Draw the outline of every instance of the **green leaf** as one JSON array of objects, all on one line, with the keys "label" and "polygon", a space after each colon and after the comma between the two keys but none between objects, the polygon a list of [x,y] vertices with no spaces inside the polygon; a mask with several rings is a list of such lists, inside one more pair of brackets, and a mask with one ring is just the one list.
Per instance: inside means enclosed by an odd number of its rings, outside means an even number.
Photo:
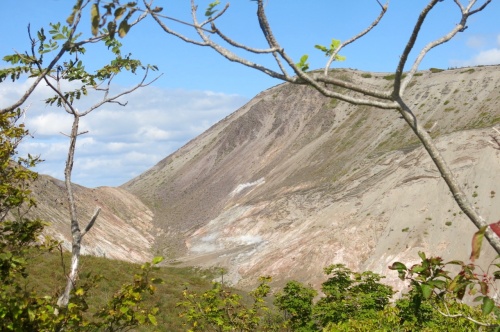
[{"label": "green leaf", "polygon": [[402,270],[406,271],[407,269],[407,268],[404,263],[398,262],[394,262],[389,268],[389,269],[394,270]]},{"label": "green leaf", "polygon": [[73,8],[73,10],[69,17],[67,18],[66,22],[70,25],[72,25],[74,22],[74,18],[77,11],[80,10],[81,7],[83,3],[83,0],[78,0]]},{"label": "green leaf", "polygon": [[100,18],[99,15],[99,8],[97,3],[94,3],[91,8],[91,31],[94,36],[95,36],[98,34]]},{"label": "green leaf", "polygon": [[115,10],[114,14],[115,20],[119,20],[123,15],[126,11],[126,8],[123,7],[119,7],[119,8]]},{"label": "green leaf", "polygon": [[124,19],[120,24],[119,26],[118,33],[121,38],[125,37],[128,32],[129,31],[131,26],[128,23],[126,19]]},{"label": "green leaf", "polygon": [[495,306],[495,303],[490,297],[486,296],[483,299],[482,310],[483,314],[488,315],[492,311]]},{"label": "green leaf", "polygon": [[152,325],[157,326],[157,321],[155,316],[151,314],[148,314],[148,318]]},{"label": "green leaf", "polygon": [[158,264],[163,261],[164,258],[161,256],[157,256],[153,258],[152,263],[154,265]]},{"label": "green leaf", "polygon": [[340,40],[332,39],[331,45],[331,49],[334,50],[335,50],[340,46],[341,42]]},{"label": "green leaf", "polygon": [[60,34],[57,34],[52,37],[54,40],[62,40],[66,38],[64,35]]},{"label": "green leaf", "polygon": [[305,72],[306,71],[309,69],[309,64],[307,63],[308,57],[307,53],[306,55],[304,55],[300,58],[300,62],[296,64],[299,68],[300,69]]},{"label": "green leaf", "polygon": [[116,30],[116,22],[114,21],[110,21],[107,26],[110,39],[114,39],[115,34]]},{"label": "green leaf", "polygon": [[318,49],[324,52],[328,52],[328,50],[325,46],[321,45],[317,45],[313,46],[317,49]]},{"label": "green leaf", "polygon": [[346,59],[346,57],[345,56],[337,55],[335,57],[336,62],[337,61],[345,61]]},{"label": "green leaf", "polygon": [[210,17],[219,10],[215,10],[215,7],[219,5],[221,1],[217,0],[213,2],[209,4],[207,9],[206,10],[205,15],[206,17]]},{"label": "green leaf", "polygon": [[470,259],[473,263],[476,259],[478,259],[480,255],[480,251],[482,244],[482,243],[487,226],[482,226],[474,235],[472,241],[472,249],[470,257]]},{"label": "green leaf", "polygon": [[432,292],[433,288],[427,284],[422,284],[421,286],[422,294],[425,299],[429,299],[432,294]]},{"label": "green leaf", "polygon": [[446,281],[442,280],[440,280],[434,279],[436,280],[432,280],[428,281],[428,284],[433,287],[439,289],[444,289],[444,288],[446,285]]}]

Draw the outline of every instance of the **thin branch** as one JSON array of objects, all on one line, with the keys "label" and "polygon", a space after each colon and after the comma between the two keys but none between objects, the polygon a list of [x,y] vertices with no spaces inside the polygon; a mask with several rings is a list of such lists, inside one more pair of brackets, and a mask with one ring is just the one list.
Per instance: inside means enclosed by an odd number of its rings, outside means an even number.
[{"label": "thin branch", "polygon": [[[492,144],[493,148],[500,150],[500,139],[493,135],[490,135],[493,141],[488,141],[488,143]],[[500,131],[494,127],[492,129],[498,134],[500,135]]]},{"label": "thin branch", "polygon": [[83,232],[82,231],[81,237],[83,238],[93,226],[101,210],[101,208],[97,208],[94,213],[91,219]]},{"label": "thin branch", "polygon": [[331,77],[319,75],[313,79],[317,80],[319,82],[330,84],[348,89],[354,91],[380,99],[383,99],[392,101],[392,97],[389,93],[377,91],[378,90],[373,90],[362,87],[358,84],[351,83]]},{"label": "thin branch", "polygon": [[443,312],[438,308],[434,306],[435,310],[437,310],[439,314],[440,314],[445,317],[450,318],[457,318],[461,317],[466,319],[472,322],[477,325],[487,327],[495,327],[499,325],[495,324],[490,324],[482,322],[479,321],[469,316],[467,316],[463,314],[448,314]]},{"label": "thin branch", "polygon": [[[87,110],[81,113],[81,116],[84,116],[106,103],[114,102],[124,106],[115,100],[123,96],[131,93],[136,90],[140,88],[145,87],[151,84],[161,77],[163,74],[158,75],[158,76],[149,82],[148,83],[144,83],[148,75],[148,68],[146,68],[146,71],[141,81],[135,86],[111,97],[107,98],[105,98],[92,106]],[[107,96],[107,91],[106,94]]]},{"label": "thin branch", "polygon": [[[492,0],[487,0],[486,2],[477,9],[469,12],[469,15],[472,15],[483,10],[487,6],[491,3]],[[476,1],[471,1],[469,5],[471,8]]]},{"label": "thin branch", "polygon": [[[480,216],[470,202],[455,178],[451,170],[434,143],[431,137],[415,118],[411,110],[399,96],[396,102],[402,107],[398,110],[405,120],[417,136],[433,161],[461,210],[465,213],[473,224],[479,229],[488,225],[482,216]],[[500,254],[500,237],[496,236],[489,226],[487,228],[485,236],[496,252]]]},{"label": "thin branch", "polygon": [[[188,43],[194,44],[200,46],[209,46],[209,44],[205,42],[201,42],[188,38],[185,36],[171,29],[161,21],[158,14],[153,12],[150,6],[146,1],[147,0],[143,0],[146,7],[151,14],[153,18],[163,30],[167,33],[177,37],[182,40]],[[196,27],[195,25],[189,24],[189,25],[194,27],[198,29],[205,30],[200,27]],[[211,34],[211,31],[207,31],[210,32]]]},{"label": "thin branch", "polygon": [[240,48],[249,52],[259,54],[265,54],[272,53],[278,51],[277,47],[266,49],[258,49],[247,46],[236,42],[225,35],[214,25],[216,24],[212,24],[212,28],[215,34],[216,34],[220,37],[226,42],[232,46],[239,48]]},{"label": "thin branch", "polygon": [[258,19],[261,30],[263,32],[266,39],[268,43],[271,48],[276,47],[281,49],[275,38],[266,16],[264,8],[263,0],[257,0],[258,5],[257,14]]},{"label": "thin branch", "polygon": [[[208,19],[197,26],[194,27],[196,28],[200,27],[199,28],[203,29],[203,26],[208,25],[206,24],[212,23],[217,19],[223,15],[229,7],[229,3],[227,3],[222,10],[212,17],[209,17]],[[194,0],[192,0],[192,4],[194,4]],[[206,31],[205,28],[204,30]],[[207,32],[209,32],[208,30]],[[196,9],[195,10],[196,12]]]},{"label": "thin branch", "polygon": [[357,35],[348,40],[343,43],[341,43],[338,47],[332,54],[327,62],[325,66],[324,73],[325,76],[327,76],[329,68],[342,48],[359,39],[365,35],[373,29],[381,20],[385,14],[388,8],[389,2],[389,1],[384,5],[383,5],[377,0],[377,1],[381,8],[381,11],[379,15],[367,28]]},{"label": "thin branch", "polygon": [[428,14],[432,9],[440,0],[431,0],[429,4],[423,9],[419,16],[409,40],[406,45],[399,62],[396,70],[394,83],[393,94],[395,98],[402,95],[400,92],[402,74],[407,60],[409,55],[415,44],[417,37],[424,22]]},{"label": "thin branch", "polygon": [[403,95],[405,90],[409,83],[411,81],[421,62],[428,52],[435,47],[447,42],[453,38],[458,32],[462,32],[466,28],[466,24],[468,17],[478,12],[483,10],[492,0],[487,0],[481,7],[473,11],[470,11],[471,7],[475,4],[476,1],[470,1],[468,6],[464,9],[459,0],[455,0],[455,2],[459,8],[462,14],[461,20],[449,33],[438,39],[427,44],[421,51],[415,60],[413,64],[411,69],[404,80],[399,90],[399,94]]}]

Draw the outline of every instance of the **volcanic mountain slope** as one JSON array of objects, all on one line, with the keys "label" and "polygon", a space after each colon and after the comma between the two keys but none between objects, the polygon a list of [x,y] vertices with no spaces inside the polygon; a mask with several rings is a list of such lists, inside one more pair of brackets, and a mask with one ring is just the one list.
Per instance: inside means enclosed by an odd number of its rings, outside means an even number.
[{"label": "volcanic mountain slope", "polygon": [[[325,98],[309,87],[283,84],[262,92],[243,107],[227,117],[143,174],[121,187],[141,199],[153,213],[153,226],[162,230],[156,237],[154,249],[177,263],[207,266],[225,266],[228,270],[228,278],[242,287],[250,286],[260,275],[273,275],[277,281],[291,278],[313,283],[323,280],[323,267],[335,263],[343,263],[356,270],[368,269],[395,277],[388,282],[396,283],[396,273],[386,271],[388,265],[396,260],[408,263],[417,261],[418,250],[455,259],[467,259],[474,227],[459,211],[434,165],[397,112],[347,104],[338,100]],[[491,223],[500,219],[500,151],[488,142],[495,133],[491,128],[500,122],[500,66],[490,66],[440,71],[435,70],[419,72],[407,90],[405,99],[418,118],[437,140],[438,146],[483,217]],[[337,78],[382,89],[390,89],[390,76],[345,69],[334,71]],[[486,244],[483,263],[495,256]]]},{"label": "volcanic mountain slope", "polygon": [[[85,236],[82,245],[82,254],[94,255],[140,263],[148,261],[152,258],[151,248],[154,241],[152,233],[156,232],[152,224],[153,214],[150,209],[134,196],[121,188],[102,187],[94,189],[87,188],[77,185],[73,186],[80,227],[83,231],[97,207],[102,209],[94,226]],[[64,182],[42,174],[32,185],[33,194],[38,206],[30,211],[31,216],[38,217],[48,222],[50,226],[45,229],[46,234],[59,241],[64,249],[70,251],[71,246],[70,218],[66,191]]]}]

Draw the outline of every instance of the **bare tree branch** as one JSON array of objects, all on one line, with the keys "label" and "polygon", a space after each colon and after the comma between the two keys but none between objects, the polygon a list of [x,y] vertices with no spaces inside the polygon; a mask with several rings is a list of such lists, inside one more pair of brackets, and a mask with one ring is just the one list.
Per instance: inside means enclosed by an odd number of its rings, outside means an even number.
[{"label": "bare tree branch", "polygon": [[161,77],[164,74],[161,74],[152,80],[146,83],[144,83],[147,78],[149,70],[150,69],[146,68],[145,74],[139,83],[133,87],[126,90],[111,97],[107,97],[110,89],[105,89],[105,97],[100,101],[92,106],[86,111],[81,113],[81,116],[84,116],[106,103],[117,103],[122,106],[124,106],[127,104],[122,104],[116,101],[119,98],[123,96],[131,93],[137,90],[137,89],[145,87],[151,84]]},{"label": "bare tree branch", "polygon": [[461,317],[466,319],[470,321],[479,326],[488,327],[495,327],[499,325],[497,324],[492,324],[481,322],[473,318],[468,315],[460,314],[451,314],[445,300],[443,303],[447,312],[447,313],[442,312],[437,306],[433,306],[436,311],[443,316],[449,318],[459,318]]},{"label": "bare tree branch", "polygon": [[388,8],[389,2],[388,3],[387,1],[385,5],[383,5],[377,0],[377,1],[381,8],[381,11],[379,15],[367,28],[357,35],[348,40],[343,43],[340,44],[338,48],[334,51],[327,62],[325,66],[324,73],[325,76],[327,76],[329,68],[342,48],[350,44],[359,39],[365,35],[373,29],[381,20],[385,14]]},{"label": "bare tree branch", "polygon": [[[495,149],[500,150],[500,138],[499,138],[494,135],[489,136],[491,137],[493,141],[488,141]],[[499,136],[500,134],[500,130],[499,130],[494,127],[492,128]]]},{"label": "bare tree branch", "polygon": [[[410,36],[410,38],[406,45],[404,50],[400,58],[395,74],[394,84],[393,91],[393,95],[396,99],[398,96],[402,96],[402,92],[400,90],[402,74],[409,55],[414,46],[418,36],[421,28],[428,14],[432,9],[440,0],[431,0],[429,4],[422,10]],[[427,53],[425,51],[424,55]]]},{"label": "bare tree branch", "polygon": [[88,233],[88,232],[93,226],[101,210],[100,208],[97,208],[94,213],[91,219],[85,229],[82,233],[81,235],[82,237]]},{"label": "bare tree branch", "polygon": [[[404,80],[399,89],[399,94],[403,95],[405,90],[412,79],[418,68],[421,62],[430,50],[438,46],[447,42],[453,38],[458,32],[462,32],[466,27],[466,23],[468,18],[472,15],[484,9],[491,1],[491,0],[486,1],[481,7],[473,11],[469,11],[476,2],[476,0],[470,1],[468,6],[464,9],[459,0],[455,0],[455,2],[458,6],[462,14],[460,22],[447,34],[436,40],[429,43],[421,50],[419,54],[416,58],[413,64],[411,69],[408,73]],[[394,88],[396,91],[396,83]],[[409,48],[408,52],[412,50]]]}]

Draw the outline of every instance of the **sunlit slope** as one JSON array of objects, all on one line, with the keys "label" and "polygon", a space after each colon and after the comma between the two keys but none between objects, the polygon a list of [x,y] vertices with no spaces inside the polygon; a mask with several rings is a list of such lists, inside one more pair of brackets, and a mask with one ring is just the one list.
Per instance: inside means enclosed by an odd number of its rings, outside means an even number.
[{"label": "sunlit slope", "polygon": [[[227,117],[143,174],[122,186],[143,201],[154,214],[153,225],[162,231],[156,233],[154,251],[187,264],[226,266],[233,281],[243,285],[254,282],[258,276],[269,274],[282,278],[296,278],[312,282],[322,277],[322,267],[332,263],[345,263],[354,269],[368,268],[382,273],[393,260],[415,260],[419,250],[455,258],[467,259],[471,236],[475,230],[459,212],[439,174],[412,132],[396,112],[361,106],[325,98],[309,87],[283,84],[260,93],[246,105]],[[488,141],[494,132],[491,127],[500,123],[500,66],[424,71],[417,75],[407,91],[405,100],[412,108],[416,116],[438,141],[439,148],[484,217],[492,222],[500,219],[500,153]],[[339,70],[334,73],[337,78],[382,89],[390,89],[389,74]]]}]

